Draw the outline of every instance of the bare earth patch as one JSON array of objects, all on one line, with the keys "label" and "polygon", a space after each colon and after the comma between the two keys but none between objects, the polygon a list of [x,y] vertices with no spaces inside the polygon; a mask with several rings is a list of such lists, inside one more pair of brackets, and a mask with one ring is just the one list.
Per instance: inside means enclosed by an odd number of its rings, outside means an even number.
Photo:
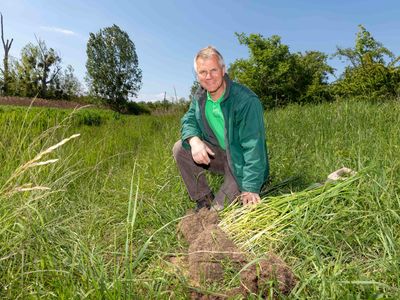
[{"label": "bare earth patch", "polygon": [[81,107],[86,105],[75,102],[62,100],[50,100],[38,98],[33,98],[13,97],[0,97],[0,105],[26,106],[30,106],[31,105],[35,107],[49,107],[67,109],[72,109]]},{"label": "bare earth patch", "polygon": [[[178,268],[183,268],[188,269],[181,272],[186,274],[194,288],[190,298],[195,299],[226,299],[233,296],[239,295],[246,297],[252,293],[258,295],[263,292],[268,290],[272,285],[280,294],[288,295],[298,281],[292,271],[287,264],[275,254],[271,253],[267,253],[262,258],[250,263],[249,255],[241,251],[218,226],[219,219],[217,213],[206,209],[202,209],[197,213],[190,211],[181,221],[178,225],[178,230],[189,244],[188,257],[184,264],[179,264]],[[240,286],[229,290],[224,290],[222,294],[212,294],[202,291],[202,287],[208,284],[215,284],[222,285],[224,280],[225,271],[227,267],[236,274],[240,272]],[[269,298],[265,293],[264,298]],[[170,260],[173,263],[178,261]]]}]

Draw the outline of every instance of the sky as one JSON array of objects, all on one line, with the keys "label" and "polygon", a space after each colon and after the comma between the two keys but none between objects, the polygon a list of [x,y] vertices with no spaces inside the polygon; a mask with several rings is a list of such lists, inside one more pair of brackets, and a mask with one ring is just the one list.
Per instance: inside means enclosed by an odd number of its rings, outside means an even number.
[{"label": "sky", "polygon": [[[248,58],[248,47],[239,44],[235,32],[248,34],[257,33],[267,38],[273,35],[280,35],[282,43],[288,45],[292,53],[316,50],[331,55],[335,52],[338,46],[344,48],[353,47],[359,24],[363,24],[373,37],[397,55],[400,55],[400,0],[274,0],[242,0],[205,0],[201,1],[183,0],[113,0],[0,0],[0,11],[3,15],[4,31],[5,39],[14,39],[10,52],[13,57],[19,59],[21,50],[28,42],[36,43],[36,37],[45,41],[47,46],[55,49],[62,59],[63,66],[72,65],[79,80],[83,83],[86,72],[86,45],[90,33],[97,33],[100,29],[116,24],[129,35],[135,45],[140,67],[143,73],[142,86],[136,101],[147,101],[162,100],[165,92],[169,100],[175,99],[175,90],[178,99],[182,97],[188,98],[195,75],[193,67],[193,58],[198,50],[209,45],[215,46],[223,55],[227,66],[238,58]],[[335,68],[337,77],[343,71],[345,64],[337,58],[328,60],[329,64]],[[0,54],[4,53],[1,46]]]}]

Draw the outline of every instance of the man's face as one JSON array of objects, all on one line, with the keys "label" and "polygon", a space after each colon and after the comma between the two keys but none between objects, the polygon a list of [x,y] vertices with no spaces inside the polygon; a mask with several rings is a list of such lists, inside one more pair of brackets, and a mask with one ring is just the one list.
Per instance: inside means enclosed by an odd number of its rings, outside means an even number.
[{"label": "man's face", "polygon": [[223,77],[225,73],[225,69],[220,66],[217,55],[213,55],[208,59],[198,58],[196,62],[197,70],[197,74],[198,80],[201,86],[209,92],[210,94],[217,93],[224,90],[225,86],[224,85],[224,81]]}]

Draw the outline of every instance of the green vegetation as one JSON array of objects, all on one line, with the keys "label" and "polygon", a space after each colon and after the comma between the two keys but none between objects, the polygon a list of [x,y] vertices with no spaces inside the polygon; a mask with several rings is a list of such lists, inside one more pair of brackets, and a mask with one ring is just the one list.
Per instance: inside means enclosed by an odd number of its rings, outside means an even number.
[{"label": "green vegetation", "polygon": [[348,98],[371,99],[375,101],[384,101],[398,98],[400,89],[400,68],[398,64],[400,57],[396,57],[391,51],[375,40],[369,32],[361,24],[356,36],[354,48],[343,48],[339,47],[334,55],[341,58],[350,63],[336,81],[328,83],[328,76],[334,74],[334,69],[327,64],[328,55],[318,51],[307,51],[303,53],[290,53],[289,46],[282,44],[279,36],[274,35],[269,38],[265,38],[259,34],[236,34],[240,43],[249,47],[249,59],[237,59],[229,68],[229,73],[232,78],[250,87],[260,98],[265,108],[281,107],[291,103],[317,103],[339,99]]},{"label": "green vegetation", "polygon": [[[93,110],[70,111],[47,109],[0,107],[0,159],[2,163],[0,177],[0,298],[82,298],[97,299],[146,298],[150,299],[188,298],[190,293],[189,283],[169,262],[170,253],[184,253],[182,242],[176,235],[176,224],[191,205],[171,155],[171,147],[179,135],[179,116],[127,116],[107,111]],[[274,229],[273,241],[248,243],[248,247],[257,256],[264,251],[275,250],[292,267],[300,282],[289,298],[313,299],[330,298],[400,298],[399,270],[400,262],[400,201],[399,197],[400,161],[398,154],[400,149],[400,106],[395,102],[380,104],[353,101],[327,103],[316,106],[290,106],[268,112],[265,116],[270,156],[272,185],[292,176],[299,176],[299,180],[281,188],[265,199],[261,207],[272,205],[282,198],[280,214],[289,220]],[[332,192],[317,200],[304,194],[304,189],[313,183],[323,181],[328,173],[343,166],[361,171],[357,179],[340,188],[340,193]],[[79,132],[80,136],[67,141],[56,149],[49,148]],[[286,198],[279,195],[291,191],[299,193]],[[216,184],[221,178],[211,177],[212,184]],[[266,211],[264,224],[272,217]]]},{"label": "green vegetation", "polygon": [[21,61],[16,63],[17,75],[14,81],[14,88],[20,95],[28,97],[33,97],[37,95],[41,97],[45,97],[47,93],[48,84],[53,82],[54,79],[57,75],[61,68],[60,64],[62,60],[53,48],[48,49],[44,41],[38,40],[36,45],[29,43],[21,50]]},{"label": "green vegetation", "polygon": [[269,38],[264,38],[258,34],[251,34],[247,36],[243,34],[237,34],[240,44],[246,45],[249,49],[249,59],[239,59],[230,65],[228,72],[233,79],[251,88],[259,97],[264,106],[268,108],[286,105],[290,103],[316,103],[330,99],[328,88],[327,78],[328,74],[333,74],[333,69],[327,63],[327,55],[317,51],[309,51],[304,54],[298,53],[290,53],[289,46],[282,44],[280,37],[275,35]]},{"label": "green vegetation", "polygon": [[115,25],[101,29],[97,34],[91,33],[87,45],[87,60],[86,64],[87,72],[87,77],[91,94],[105,99],[107,104],[113,109],[120,112],[124,110],[130,96],[136,97],[142,85],[142,72],[138,65],[138,57],[136,53],[135,46],[127,33]]},{"label": "green vegetation", "polygon": [[71,100],[71,98],[76,97],[81,91],[81,86],[78,80],[75,76],[73,67],[70,65],[63,69],[61,63],[62,59],[53,48],[48,48],[44,40],[37,39],[37,44],[29,43],[22,48],[20,60],[13,60],[10,65],[4,58],[4,67],[7,71],[0,82],[4,95],[9,96],[34,97],[38,96],[42,98],[59,99]]},{"label": "green vegetation", "polygon": [[393,98],[398,97],[400,92],[400,70],[398,63],[400,60],[400,56],[397,56],[379,42],[376,41],[372,36],[364,27],[360,25],[357,35],[354,48],[338,48],[335,55],[350,61],[350,65],[346,67],[344,72],[333,86],[334,93],[339,96],[344,97],[357,97],[363,99],[368,99],[372,98],[380,101]]},{"label": "green vegetation", "polygon": [[[280,36],[274,35],[266,38],[256,33],[236,33],[239,43],[248,47],[249,57],[235,60],[228,68],[229,75],[235,80],[251,88],[260,98],[265,108],[282,107],[292,103],[305,104],[327,102],[345,98],[382,102],[399,98],[400,90],[400,57],[378,42],[364,26],[359,25],[353,47],[338,47],[335,53],[325,53],[311,49],[304,52],[291,53],[289,45],[283,43]],[[126,32],[115,24],[90,34],[87,45],[87,79],[89,94],[83,96],[82,86],[75,76],[73,66],[61,67],[61,58],[53,48],[48,48],[44,40],[37,40],[35,44],[29,43],[23,48],[19,59],[11,60],[8,54],[14,40],[4,39],[3,44],[4,51],[3,64],[0,70],[0,95],[5,96],[36,97],[70,100],[98,105],[106,105],[116,111],[128,114],[146,114],[150,111],[163,112],[180,110],[174,104],[165,100],[158,104],[133,104],[127,100],[138,95],[142,82],[142,73],[139,67],[138,58],[134,44]],[[327,63],[330,57],[338,57],[349,63],[342,74],[335,74],[335,69]],[[199,85],[196,80],[188,90],[190,101]],[[178,102],[183,102],[186,98],[181,98]]]}]

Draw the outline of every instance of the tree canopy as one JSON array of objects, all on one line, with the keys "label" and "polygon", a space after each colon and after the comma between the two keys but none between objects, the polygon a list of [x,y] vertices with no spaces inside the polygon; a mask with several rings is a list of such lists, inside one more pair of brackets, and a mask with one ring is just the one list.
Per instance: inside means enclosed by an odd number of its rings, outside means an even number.
[{"label": "tree canopy", "polygon": [[398,96],[400,92],[400,69],[398,65],[400,58],[396,56],[380,42],[376,41],[363,25],[359,25],[359,30],[356,36],[354,48],[342,48],[338,47],[335,56],[339,57],[350,62],[343,73],[333,87],[335,93],[340,96],[351,97],[365,97],[379,99],[384,99]]},{"label": "tree canopy", "polygon": [[53,48],[49,48],[43,40],[37,38],[37,43],[28,43],[22,48],[19,59],[12,57],[8,57],[7,68],[7,82],[4,82],[3,85],[7,84],[7,88],[3,88],[4,95],[9,96],[36,97],[51,99],[64,99],[69,100],[77,97],[83,92],[79,80],[75,77],[73,68],[69,65],[63,69],[61,63],[62,60],[58,53]]},{"label": "tree canopy", "polygon": [[138,60],[134,44],[126,32],[120,29],[116,24],[112,26],[102,29],[97,33],[91,33],[87,45],[87,61],[86,65],[87,71],[87,78],[91,93],[97,96],[105,98],[110,107],[118,111],[123,110],[127,103],[130,96],[136,96],[142,85],[142,72],[139,67]]},{"label": "tree canopy", "polygon": [[333,68],[326,63],[327,55],[317,51],[309,51],[304,54],[298,53],[290,54],[289,47],[281,42],[281,38],[276,35],[266,38],[259,34],[251,34],[247,36],[244,33],[236,34],[240,43],[249,47],[249,59],[239,59],[230,65],[228,72],[231,77],[236,80],[252,89],[260,98],[265,107],[273,107],[285,105],[292,102],[302,103],[305,102],[319,102],[328,98],[328,92],[327,75],[333,72]]},{"label": "tree canopy", "polygon": [[16,63],[17,84],[16,86],[17,94],[29,97],[39,96],[43,98],[47,98],[48,88],[59,75],[61,68],[61,58],[53,48],[48,48],[45,42],[39,39],[37,44],[28,43],[21,51],[21,60]]}]

